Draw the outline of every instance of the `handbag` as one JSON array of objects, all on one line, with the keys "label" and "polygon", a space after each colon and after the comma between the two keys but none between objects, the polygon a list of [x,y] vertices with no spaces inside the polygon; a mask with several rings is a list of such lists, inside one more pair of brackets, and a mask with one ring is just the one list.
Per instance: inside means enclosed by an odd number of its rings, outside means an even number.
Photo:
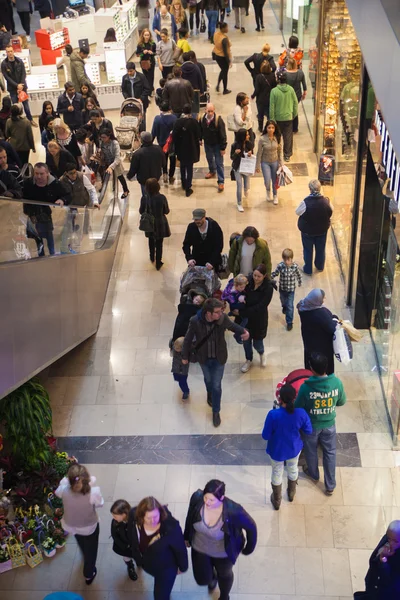
[{"label": "handbag", "polygon": [[230,172],[230,177],[231,181],[236,181],[235,172],[236,171],[232,168]]},{"label": "handbag", "polygon": [[216,325],[214,324],[211,328],[207,335],[202,338],[197,344],[193,344],[191,349],[190,352],[189,358],[189,362],[194,363],[198,362],[197,356],[197,352],[206,342],[210,337],[215,329]]},{"label": "handbag", "polygon": [[12,536],[7,542],[8,550],[12,564],[12,568],[17,568],[23,566],[25,566],[26,562],[26,558],[23,549],[23,545],[19,542],[15,536]]},{"label": "handbag", "polygon": [[239,172],[240,174],[247,175],[253,175],[255,174],[256,164],[256,158],[255,156],[251,156],[249,157],[242,157],[240,161]]},{"label": "handbag", "polygon": [[151,69],[151,63],[150,59],[145,59],[145,58],[140,60],[140,66],[142,70],[146,70],[146,71]]},{"label": "handbag", "polygon": [[357,342],[361,340],[363,336],[363,332],[355,328],[352,323],[348,320],[342,320],[340,323],[348,335],[351,340]]},{"label": "handbag", "polygon": [[33,538],[27,541],[25,553],[26,553],[26,563],[32,568],[34,568],[40,564],[43,560],[43,555],[40,549],[34,543]]},{"label": "handbag", "polygon": [[227,127],[229,131],[234,131],[235,133],[238,129],[237,125],[236,124],[235,119],[233,114],[227,116]]},{"label": "handbag", "polygon": [[23,102],[29,99],[29,96],[25,90],[19,90],[18,93],[18,101],[22,103]]},{"label": "handbag", "polygon": [[206,29],[206,26],[204,14],[201,15],[200,29],[200,33],[205,33]]},{"label": "handbag", "polygon": [[183,54],[183,50],[179,46],[175,45],[172,57],[175,62],[183,62],[179,59],[181,59],[181,55]]},{"label": "handbag", "polygon": [[171,132],[168,137],[162,149],[164,153],[165,154],[169,153],[172,145],[173,139],[172,132]]},{"label": "handbag", "polygon": [[142,231],[146,233],[154,233],[154,228],[155,218],[150,209],[149,200],[148,196],[146,194],[145,199],[146,203],[145,206],[145,210],[140,217],[139,228]]}]

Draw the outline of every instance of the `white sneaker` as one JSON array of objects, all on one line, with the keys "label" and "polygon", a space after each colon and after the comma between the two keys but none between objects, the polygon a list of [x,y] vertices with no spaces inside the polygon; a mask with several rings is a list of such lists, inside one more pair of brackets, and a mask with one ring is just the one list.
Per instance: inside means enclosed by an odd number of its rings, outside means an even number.
[{"label": "white sneaker", "polygon": [[243,208],[242,204],[237,204],[237,210],[240,212],[244,212],[244,208]]},{"label": "white sneaker", "polygon": [[261,368],[265,368],[267,365],[267,363],[265,353],[261,354],[260,355],[260,366]]},{"label": "white sneaker", "polygon": [[244,191],[244,198],[246,198],[247,200],[248,196],[248,191]]},{"label": "white sneaker", "polygon": [[26,38],[27,42],[30,43],[31,41],[31,36],[27,35]]},{"label": "white sneaker", "polygon": [[271,198],[271,194],[270,190],[267,190],[266,195],[266,199],[269,203],[272,199]]},{"label": "white sneaker", "polygon": [[248,360],[246,360],[246,362],[242,365],[241,370],[242,373],[247,373],[250,369],[252,365],[252,361]]},{"label": "white sneaker", "polygon": [[277,195],[274,195],[273,198],[273,203],[274,205],[278,205],[278,199]]}]

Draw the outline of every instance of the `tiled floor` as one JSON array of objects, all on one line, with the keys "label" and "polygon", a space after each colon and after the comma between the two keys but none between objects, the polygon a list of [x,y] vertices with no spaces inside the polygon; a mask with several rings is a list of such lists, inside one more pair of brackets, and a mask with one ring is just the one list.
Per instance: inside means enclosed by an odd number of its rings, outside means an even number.
[{"label": "tiled floor", "polygon": [[[90,472],[97,477],[107,503],[101,511],[101,542],[97,577],[90,590],[83,589],[80,555],[73,540],[52,560],[46,560],[37,570],[19,569],[0,576],[1,600],[41,600],[48,590],[79,590],[86,600],[151,600],[152,580],[143,574],[135,584],[128,579],[123,561],[112,552],[109,534],[111,502],[121,496],[134,503],[150,493],[168,504],[173,514],[183,523],[190,494],[213,476],[225,480],[228,495],[245,506],[257,521],[259,532],[258,547],[251,557],[240,557],[235,569],[235,583],[230,600],[345,600],[362,587],[369,556],[391,520],[400,516],[400,478],[397,453],[393,452],[368,334],[355,348],[355,358],[348,368],[337,363],[337,371],[344,383],[349,402],[338,410],[337,429],[342,434],[356,434],[362,465],[338,467],[338,486],[332,498],[324,495],[322,487],[300,477],[296,498],[292,505],[285,498],[278,513],[269,504],[270,468],[267,464],[213,464],[169,464],[161,455],[159,464],[146,464],[146,451],[139,464],[133,464],[128,448],[122,464],[90,464]],[[223,227],[226,243],[231,232],[254,224],[268,241],[275,265],[283,248],[290,245],[301,265],[301,246],[294,209],[307,192],[307,180],[316,174],[316,164],[303,114],[300,118],[300,133],[295,138],[294,162],[306,164],[309,176],[297,176],[292,186],[280,191],[280,205],[267,204],[261,178],[254,178],[243,215],[236,212],[234,184],[227,180],[225,192],[217,195],[215,182],[196,178],[193,197],[185,199],[178,182],[165,189],[171,209],[169,220],[173,234],[165,243],[164,268],[158,273],[148,259],[147,242],[138,230],[138,183],[131,183],[130,209],[119,244],[98,334],[52,366],[47,383],[54,411],[54,431],[57,436],[104,436],[98,440],[117,445],[111,436],[156,436],[156,441],[170,435],[200,435],[215,434],[198,366],[190,367],[191,399],[184,406],[170,373],[170,359],[167,345],[175,317],[180,275],[186,266],[180,245],[193,208],[202,206]],[[267,412],[271,408],[275,384],[290,370],[302,365],[302,346],[297,315],[293,332],[286,332],[276,293],[270,308],[270,324],[266,342],[267,368],[262,370],[256,364],[246,376],[238,370],[244,358],[242,350],[229,335],[229,358],[223,383],[222,424],[217,433],[230,441],[230,435],[259,435]],[[340,315],[349,315],[344,306],[344,291],[330,238],[326,271],[306,278],[297,299],[317,285],[325,290],[327,306]],[[268,40],[275,55],[280,51],[282,39],[271,11],[265,9],[266,33],[255,35],[251,18],[246,36],[232,30],[233,54],[239,56],[250,54]],[[252,89],[250,77],[242,64],[235,64],[230,74],[231,96],[211,94],[218,112],[226,116],[233,109],[236,92]],[[210,595],[195,584],[190,571],[177,578],[172,600],[205,600]],[[203,39],[196,39],[192,44],[200,58],[210,56],[210,45]],[[214,90],[217,69],[210,65],[207,70]],[[148,123],[156,112],[152,104],[148,114]],[[206,167],[203,154],[199,167]]]}]

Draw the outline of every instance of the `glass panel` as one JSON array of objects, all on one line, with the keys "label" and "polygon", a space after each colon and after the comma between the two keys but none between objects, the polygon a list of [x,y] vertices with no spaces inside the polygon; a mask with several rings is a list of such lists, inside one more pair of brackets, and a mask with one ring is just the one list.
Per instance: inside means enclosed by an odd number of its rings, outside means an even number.
[{"label": "glass panel", "polygon": [[118,195],[118,183],[115,179],[115,190],[113,178],[107,176],[99,196],[100,208],[74,207],[60,207],[56,205],[51,205],[51,216],[40,210],[34,210],[38,216],[31,218],[26,215],[24,211],[29,213],[29,206],[42,207],[48,207],[48,203],[36,203],[25,200],[17,200],[0,197],[0,208],[2,216],[0,227],[0,263],[11,262],[37,258],[39,254],[44,256],[66,254],[74,254],[101,249],[108,239],[113,224],[112,232],[116,230],[114,221],[120,219],[124,211],[124,201],[120,200],[116,206],[115,200]]}]

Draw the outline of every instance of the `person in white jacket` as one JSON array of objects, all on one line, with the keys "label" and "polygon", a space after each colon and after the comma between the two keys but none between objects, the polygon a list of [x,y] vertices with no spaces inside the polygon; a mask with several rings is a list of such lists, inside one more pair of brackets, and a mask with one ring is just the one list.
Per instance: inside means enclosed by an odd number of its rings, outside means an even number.
[{"label": "person in white jacket", "polygon": [[240,129],[245,129],[249,131],[250,137],[250,141],[254,144],[255,136],[252,127],[252,113],[249,96],[243,92],[239,92],[236,97],[236,105],[233,114],[234,123],[237,131]]},{"label": "person in white jacket", "polygon": [[61,481],[55,493],[63,501],[64,513],[61,523],[64,529],[70,534],[74,534],[83,555],[84,563],[83,573],[87,586],[92,583],[97,573],[96,565],[99,537],[99,524],[96,509],[103,506],[104,501],[99,487],[94,486],[96,479],[90,476],[86,468],[82,465],[76,463],[71,465],[66,476]]}]

